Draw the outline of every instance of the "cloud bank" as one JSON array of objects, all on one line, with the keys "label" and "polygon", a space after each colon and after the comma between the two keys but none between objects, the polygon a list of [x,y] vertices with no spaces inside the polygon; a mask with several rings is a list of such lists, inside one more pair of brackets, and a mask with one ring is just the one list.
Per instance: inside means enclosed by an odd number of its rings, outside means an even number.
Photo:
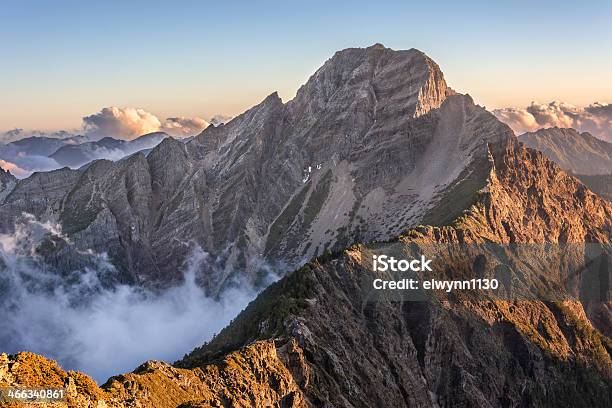
[{"label": "cloud bank", "polygon": [[3,170],[8,171],[13,175],[18,178],[24,178],[30,175],[32,171],[29,171],[20,167],[14,163],[10,162],[0,159],[0,166]]},{"label": "cloud bank", "polygon": [[139,108],[110,106],[112,107],[106,107],[97,113],[83,117],[83,126],[86,133],[94,138],[111,137],[131,140],[145,134],[162,131],[167,133],[172,136],[181,138],[197,134],[208,126],[208,122],[201,118],[171,117],[162,122],[156,115]]},{"label": "cloud bank", "polygon": [[218,126],[224,124],[228,122],[234,117],[231,116],[218,114],[214,115],[209,122],[215,126]]},{"label": "cloud bank", "polygon": [[579,107],[563,102],[553,102],[546,104],[532,102],[529,106],[522,108],[511,107],[493,110],[494,115],[499,119],[507,124],[518,134],[533,131],[542,128],[554,127],[573,128],[581,132],[589,132],[594,136],[612,143],[612,104],[604,103],[595,103],[585,107]]},{"label": "cloud bank", "polygon": [[49,270],[37,257],[35,250],[41,239],[48,234],[65,239],[57,225],[35,221],[33,216],[26,215],[16,226],[14,234],[0,234],[0,258],[2,262],[0,278],[0,310],[4,316],[0,333],[0,350],[12,353],[27,350],[58,360],[65,369],[76,369],[91,375],[100,383],[112,375],[131,371],[146,360],[155,359],[172,362],[206,341],[216,334],[255,297],[258,291],[244,281],[214,298],[208,297],[196,283],[199,274],[206,273],[209,260],[205,252],[196,248],[185,266],[183,283],[158,294],[139,288],[123,285],[110,287],[101,284],[117,273],[104,254],[85,253],[95,258],[94,267],[77,271],[66,278],[61,278]]},{"label": "cloud bank", "polygon": [[160,129],[161,130],[173,136],[182,138],[192,136],[197,134],[210,125],[209,123],[203,119],[197,117],[193,118],[179,117],[172,117],[165,120]]}]

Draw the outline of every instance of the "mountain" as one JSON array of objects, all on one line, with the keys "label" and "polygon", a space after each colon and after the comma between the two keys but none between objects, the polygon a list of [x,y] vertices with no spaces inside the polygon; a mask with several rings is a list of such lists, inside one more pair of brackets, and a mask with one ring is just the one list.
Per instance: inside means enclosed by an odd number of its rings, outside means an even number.
[{"label": "mountain", "polygon": [[[564,265],[585,263],[584,243],[598,244],[611,255],[612,205],[596,196],[540,153],[508,139],[489,150],[484,187],[476,189],[473,202],[445,226],[418,226],[386,242],[361,244],[314,259],[265,290],[220,334],[173,365],[149,360],[131,373],[113,377],[100,387],[80,373],[63,371],[53,362],[29,353],[0,357],[0,385],[66,385],[69,407],[258,407],[357,407],[458,406],[483,407],[532,406],[608,407],[612,402],[612,341],[591,324],[581,303],[568,297],[578,290],[569,284]],[[476,274],[488,276],[498,270],[498,260],[512,269],[501,291],[493,294],[474,291],[434,294],[426,300],[397,302],[391,295],[373,298],[364,290],[363,279],[372,277],[371,253],[400,253],[410,255],[438,247],[435,272],[427,277],[465,279]],[[573,244],[568,246],[546,245],[546,255],[557,268],[541,268],[542,252],[533,244]],[[516,284],[518,298],[510,299],[502,294]],[[512,248],[508,243],[525,245]]]},{"label": "mountain", "polygon": [[575,174],[590,175],[612,174],[612,144],[597,138],[586,132],[580,133],[573,129],[553,127],[530,132],[519,136],[519,140],[527,146],[539,150],[565,170]]},{"label": "mountain", "polygon": [[128,141],[120,139],[115,139],[111,137],[106,137],[96,141],[77,144],[70,144],[64,145],[48,156],[53,159],[62,166],[67,166],[73,168],[77,168],[98,159],[118,160],[126,156],[142,150],[151,149],[161,142],[168,135],[162,132],[156,132],[140,136],[133,140]]},{"label": "mountain", "polygon": [[45,137],[32,136],[12,142],[2,147],[2,150],[16,154],[44,156],[48,156],[65,144],[65,140],[61,139]]},{"label": "mountain", "polygon": [[327,249],[341,248],[353,242],[388,239],[420,223],[444,223],[472,203],[476,190],[485,184],[490,149],[513,136],[511,130],[465,95],[457,95],[448,87],[437,64],[419,50],[396,51],[377,45],[364,49],[349,49],[336,53],[301,87],[294,99],[284,104],[276,93],[221,127],[209,127],[187,144],[166,138],[146,156],[138,153],[115,163],[103,159],[77,172],[56,171],[45,176],[57,190],[40,189],[37,177],[20,181],[0,206],[0,229],[11,232],[17,215],[28,210],[41,219],[60,223],[72,245],[57,245],[52,253],[44,253],[61,271],[82,264],[78,254],[84,250],[105,252],[121,272],[123,281],[164,287],[181,278],[179,271],[196,244],[210,255],[210,264],[202,269],[202,283],[214,294],[240,274],[256,282],[268,266],[288,271]]}]

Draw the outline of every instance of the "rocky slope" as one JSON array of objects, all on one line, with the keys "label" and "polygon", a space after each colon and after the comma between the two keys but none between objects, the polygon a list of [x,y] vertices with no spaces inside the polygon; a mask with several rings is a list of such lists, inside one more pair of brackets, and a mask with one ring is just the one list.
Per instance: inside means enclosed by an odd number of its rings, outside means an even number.
[{"label": "rocky slope", "polygon": [[612,174],[612,144],[599,139],[586,132],[580,133],[573,129],[568,129],[553,127],[523,134],[519,136],[519,140],[527,146],[539,150],[565,170],[575,174],[586,175]]},{"label": "rocky slope", "polygon": [[8,171],[0,168],[0,200],[2,200],[10,193],[17,183],[17,179]]},{"label": "rocky slope", "polygon": [[[588,310],[598,308],[597,330],[590,322],[581,303],[564,295],[581,291],[567,282],[572,278],[563,274],[563,264],[571,258],[574,246],[559,247],[557,266],[540,269],[532,264],[540,257],[550,257],[554,250],[532,254],[529,260],[522,254],[505,251],[501,259],[513,266],[511,277],[516,285],[523,285],[534,298],[522,297],[509,301],[499,295],[441,294],[425,302],[395,302],[383,299],[368,300],[361,284],[363,276],[372,275],[369,254],[376,251],[388,253],[393,245],[405,254],[413,253],[414,244],[424,247],[434,244],[453,245],[483,243],[600,243],[609,257],[612,232],[612,207],[563,172],[538,152],[523,149],[511,143],[505,151],[493,152],[490,177],[475,203],[450,226],[439,227],[425,226],[409,231],[396,242],[358,246],[310,264],[266,291],[226,329],[210,343],[190,354],[179,365],[189,367],[199,366],[221,354],[257,339],[293,337],[302,348],[314,380],[304,394],[314,406],[506,406],[608,406],[612,400],[612,352],[609,287],[603,302],[584,302]],[[484,254],[487,263],[495,263],[501,256],[483,246],[471,258],[462,246],[448,258],[440,257],[434,277],[461,278],[476,273],[476,260]],[[576,262],[586,262],[578,250]]]},{"label": "rocky slope", "polygon": [[[77,246],[58,245],[56,252],[44,254],[62,271],[83,264],[77,253],[87,250],[107,253],[120,270],[123,280],[151,286],[167,285],[181,278],[178,272],[195,244],[211,254],[211,264],[203,270],[201,280],[214,294],[238,273],[257,280],[266,264],[289,270],[327,249],[341,248],[353,242],[392,238],[404,229],[422,223],[447,221],[472,202],[474,190],[485,182],[482,164],[487,162],[487,144],[495,144],[512,136],[511,130],[473,102],[469,96],[457,95],[449,89],[438,66],[419,50],[394,51],[377,44],[366,49],[349,49],[336,53],[305,84],[294,99],[284,104],[276,94],[269,95],[264,101],[221,127],[210,127],[186,144],[167,138],[146,156],[137,154],[116,163],[99,161],[77,173],[62,171],[48,174],[50,184],[58,189],[40,190],[36,176],[20,182],[0,207],[0,230],[11,231],[16,215],[28,210],[41,219],[60,223],[69,240]],[[26,194],[41,205],[20,199]],[[447,199],[452,189],[452,203]]]},{"label": "rocky slope", "polygon": [[[69,406],[164,407],[281,406],[354,407],[459,406],[478,407],[545,406],[609,407],[612,402],[612,339],[601,332],[612,327],[609,319],[610,301],[596,302],[600,310],[599,330],[590,323],[582,303],[568,295],[577,294],[587,277],[581,276],[576,287],[564,274],[566,264],[585,262],[584,243],[594,243],[611,256],[612,205],[596,196],[537,151],[521,148],[512,140],[489,148],[486,183],[474,193],[474,202],[446,226],[419,226],[390,241],[360,245],[318,258],[269,287],[211,342],[192,352],[174,366],[150,361],[129,374],[112,378],[99,389],[77,373],[62,373],[54,364],[29,354],[3,357],[0,373],[0,382],[28,385],[40,380],[16,374],[14,361],[24,361],[21,369],[52,377],[71,386]],[[513,272],[498,293],[471,292],[436,293],[424,301],[399,302],[388,296],[371,298],[362,281],[372,276],[370,254],[399,251],[408,257],[433,245],[443,247],[436,259],[435,278],[468,278],[477,274],[490,277],[502,260]],[[545,243],[559,244],[529,257],[507,245]],[[505,244],[501,253],[484,244],[473,253],[464,246],[484,243]],[[502,295],[511,282],[522,290],[514,300]],[[541,257],[548,258],[555,267],[539,268]],[[444,248],[458,248],[459,252],[445,252]],[[584,306],[594,308],[593,299]]]},{"label": "rocky slope", "polygon": [[[30,353],[22,353],[15,355],[0,355],[0,387],[19,386],[29,386],[64,387],[68,398],[49,406],[78,408],[169,407],[261,407],[278,406],[295,408],[308,406],[300,387],[307,384],[307,378],[298,383],[288,368],[293,359],[302,357],[295,343],[288,343],[283,347],[264,341],[250,345],[239,351],[230,354],[217,363],[193,370],[177,368],[165,363],[151,361],[140,366],[132,373],[113,377],[100,388],[89,377],[74,371],[65,372],[54,362]],[[9,403],[0,402],[0,407],[10,407]],[[33,403],[34,408],[42,405]],[[23,407],[23,403],[13,405]]]}]

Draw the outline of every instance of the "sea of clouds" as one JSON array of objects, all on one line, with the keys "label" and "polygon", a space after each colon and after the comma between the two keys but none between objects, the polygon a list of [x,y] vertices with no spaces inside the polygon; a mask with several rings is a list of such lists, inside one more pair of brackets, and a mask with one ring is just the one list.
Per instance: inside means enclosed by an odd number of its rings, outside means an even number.
[{"label": "sea of clouds", "polygon": [[[85,253],[95,258],[94,267],[86,268],[61,277],[47,268],[37,254],[35,249],[45,237],[54,236],[65,240],[56,224],[38,222],[31,216],[26,215],[17,224],[13,234],[0,234],[0,309],[2,317],[2,329],[0,333],[0,351],[12,353],[26,350],[41,354],[58,361],[66,369],[73,369],[85,372],[101,383],[112,375],[131,371],[146,360],[154,359],[172,362],[210,339],[232,320],[257,294],[259,290],[246,282],[237,282],[216,298],[208,297],[196,283],[199,275],[207,270],[208,254],[196,247],[184,266],[182,283],[160,293],[125,285],[108,285],[116,271],[104,254]],[[270,283],[277,278],[270,273],[266,283]]]},{"label": "sea of clouds", "polygon": [[529,106],[522,108],[511,107],[493,110],[493,112],[498,119],[507,124],[518,134],[535,131],[541,128],[557,127],[564,128],[573,128],[581,132],[589,132],[594,136],[612,143],[612,104],[604,103],[594,103],[585,107],[579,107],[565,102],[553,102],[546,104],[532,102]]}]

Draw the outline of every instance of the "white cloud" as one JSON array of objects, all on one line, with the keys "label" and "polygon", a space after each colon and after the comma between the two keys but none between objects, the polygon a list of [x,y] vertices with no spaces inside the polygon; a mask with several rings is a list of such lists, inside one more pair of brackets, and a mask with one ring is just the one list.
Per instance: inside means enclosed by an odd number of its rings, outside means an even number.
[{"label": "white cloud", "polygon": [[161,130],[175,137],[183,138],[195,135],[199,133],[204,129],[209,126],[209,123],[203,119],[198,117],[191,118],[181,117],[172,117],[166,119],[162,125]]},{"label": "white cloud", "polygon": [[23,169],[15,164],[4,160],[0,159],[0,167],[4,170],[8,171],[14,176],[18,178],[24,178],[30,175],[31,173],[30,171]]},{"label": "white cloud", "polygon": [[230,121],[230,120],[234,117],[226,115],[219,114],[215,115],[211,118],[210,123],[214,125],[214,126],[218,126],[222,124],[224,124]]},{"label": "white cloud", "polygon": [[140,108],[111,106],[104,108],[99,112],[83,118],[84,128],[87,134],[99,138],[109,136],[115,138],[130,140],[148,133],[162,131],[176,137],[185,137],[194,135],[200,132],[208,126],[208,122],[201,118],[171,117],[162,122],[157,116]]},{"label": "white cloud", "polygon": [[35,172],[44,172],[54,170],[62,167],[54,160],[48,157],[35,155],[16,155],[13,160],[15,162],[0,159],[0,166],[2,169],[7,170],[16,177],[20,179],[28,177]]},{"label": "white cloud", "polygon": [[160,120],[154,115],[142,109],[130,107],[121,108],[112,106],[104,108],[99,112],[83,118],[84,128],[88,134],[98,137],[110,137],[126,139],[130,140],[147,133],[159,131],[161,124]]},{"label": "white cloud", "polygon": [[[118,272],[109,262],[106,254],[98,254],[91,250],[79,252],[90,261],[91,267],[71,272],[63,277],[53,271],[34,255],[42,240],[50,236],[60,239],[70,246],[70,240],[63,235],[59,225],[39,222],[32,215],[24,215],[16,224],[13,234],[0,234],[0,256],[5,264],[0,281],[8,290],[0,299],[0,311],[3,317],[0,344],[3,350],[11,353],[26,350],[45,355],[59,361],[64,368],[86,372],[101,383],[111,375],[130,371],[143,362],[151,359],[173,361],[207,341],[229,323],[260,291],[248,282],[239,280],[225,291],[211,298],[196,283],[203,274],[211,273],[214,263],[207,253],[196,247],[181,269],[184,277],[183,282],[160,293],[154,293],[142,288],[117,284],[111,287],[107,284],[117,277]],[[270,283],[278,278],[270,273],[265,283]]]},{"label": "white cloud", "polygon": [[585,107],[579,107],[563,102],[553,102],[546,104],[533,102],[525,108],[507,108],[497,109],[492,112],[500,119],[507,124],[518,134],[536,130],[541,128],[556,127],[568,128],[570,127],[582,132],[588,132],[603,140],[612,141],[612,104],[602,103],[595,103]]},{"label": "white cloud", "polygon": [[0,135],[0,141],[7,143],[26,137],[27,137],[27,134],[25,134],[24,129],[19,128],[15,128],[5,132]]}]

